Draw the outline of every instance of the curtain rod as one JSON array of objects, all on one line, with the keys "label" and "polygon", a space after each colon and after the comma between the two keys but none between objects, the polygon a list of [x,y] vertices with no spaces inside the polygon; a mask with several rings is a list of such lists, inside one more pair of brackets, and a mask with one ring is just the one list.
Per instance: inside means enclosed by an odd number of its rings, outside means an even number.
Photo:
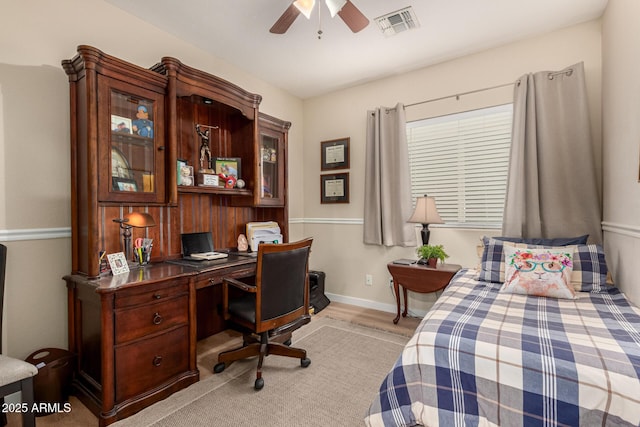
[{"label": "curtain rod", "polygon": [[461,96],[475,93],[490,90],[496,89],[509,86],[514,85],[513,81],[512,83],[508,83],[494,86],[475,90],[470,91],[462,93],[435,98],[423,101],[422,101],[404,105],[405,108],[423,104],[455,97],[457,100]]}]

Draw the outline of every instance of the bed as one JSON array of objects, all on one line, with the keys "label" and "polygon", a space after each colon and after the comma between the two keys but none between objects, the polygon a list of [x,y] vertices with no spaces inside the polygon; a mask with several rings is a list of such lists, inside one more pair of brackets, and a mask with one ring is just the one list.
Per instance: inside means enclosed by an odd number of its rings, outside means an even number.
[{"label": "bed", "polygon": [[574,300],[504,292],[499,264],[504,261],[486,261],[490,256],[483,256],[483,267],[493,263],[496,280],[492,281],[484,269],[466,269],[459,271],[420,324],[382,384],[365,417],[368,426],[562,426],[603,426],[640,425],[640,311],[615,287],[597,283],[604,271],[593,273],[593,266],[598,264],[599,250],[595,257],[592,250],[582,258],[581,281],[584,286],[576,290]]}]

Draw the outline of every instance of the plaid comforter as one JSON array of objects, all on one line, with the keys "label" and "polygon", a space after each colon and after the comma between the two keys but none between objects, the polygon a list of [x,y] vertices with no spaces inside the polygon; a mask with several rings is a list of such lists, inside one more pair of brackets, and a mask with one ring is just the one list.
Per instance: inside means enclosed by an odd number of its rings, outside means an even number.
[{"label": "plaid comforter", "polygon": [[569,300],[499,293],[500,284],[476,281],[477,270],[461,270],[425,317],[384,381],[365,418],[368,426],[601,426],[640,425],[640,310],[629,302],[615,287],[601,293],[579,292],[577,300]]}]

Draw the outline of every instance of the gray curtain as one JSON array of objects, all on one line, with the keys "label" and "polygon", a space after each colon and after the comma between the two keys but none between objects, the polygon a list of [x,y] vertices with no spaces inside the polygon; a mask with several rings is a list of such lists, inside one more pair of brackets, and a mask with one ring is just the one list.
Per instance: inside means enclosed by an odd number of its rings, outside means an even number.
[{"label": "gray curtain", "polygon": [[406,135],[406,122],[403,104],[397,104],[395,108],[380,107],[373,111],[368,111],[366,139],[364,217],[364,244],[392,246],[416,246],[415,226],[406,222],[412,214],[411,183]]},{"label": "gray curtain", "polygon": [[521,77],[515,84],[513,129],[509,171],[502,232],[504,236],[553,238],[589,234],[589,242],[602,243],[601,220],[601,201],[591,135],[583,62],[556,72],[543,71]]}]

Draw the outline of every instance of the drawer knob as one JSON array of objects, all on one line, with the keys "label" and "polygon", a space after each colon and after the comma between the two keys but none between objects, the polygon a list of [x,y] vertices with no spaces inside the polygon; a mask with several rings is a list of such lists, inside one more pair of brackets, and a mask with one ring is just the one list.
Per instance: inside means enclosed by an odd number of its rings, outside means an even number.
[{"label": "drawer knob", "polygon": [[153,298],[156,299],[161,299],[162,297],[162,295],[157,293],[155,293],[154,295],[153,293]]},{"label": "drawer knob", "polygon": [[154,365],[152,366],[159,367],[161,365],[162,361],[162,356],[160,356],[156,355],[153,359],[152,364]]},{"label": "drawer knob", "polygon": [[153,321],[152,319],[153,324],[158,325],[163,321],[163,320],[162,316],[158,313],[156,312],[153,317]]}]

